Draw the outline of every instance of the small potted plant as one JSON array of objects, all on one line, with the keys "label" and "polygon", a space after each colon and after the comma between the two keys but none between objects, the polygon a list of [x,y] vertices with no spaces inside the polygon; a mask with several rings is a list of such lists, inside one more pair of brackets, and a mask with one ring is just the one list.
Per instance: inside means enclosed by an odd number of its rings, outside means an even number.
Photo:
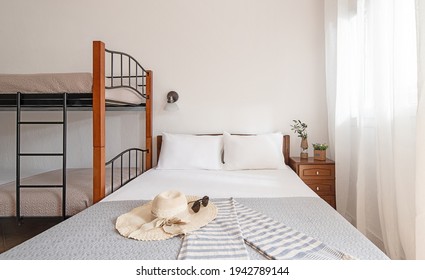
[{"label": "small potted plant", "polygon": [[314,151],[314,160],[322,160],[322,161],[326,160],[326,151],[328,147],[329,146],[325,143],[315,143],[313,144],[312,144]]},{"label": "small potted plant", "polygon": [[298,137],[302,138],[300,147],[301,147],[300,157],[303,158],[308,158],[308,148],[307,133],[306,131],[307,125],[299,120],[293,120],[294,124],[292,125],[291,126],[291,130],[298,134]]}]

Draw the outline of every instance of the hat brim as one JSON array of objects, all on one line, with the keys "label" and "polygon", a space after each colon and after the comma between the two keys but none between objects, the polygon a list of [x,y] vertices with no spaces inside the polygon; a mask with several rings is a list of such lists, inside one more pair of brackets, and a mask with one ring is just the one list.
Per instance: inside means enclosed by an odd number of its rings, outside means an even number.
[{"label": "hat brim", "polygon": [[[154,218],[151,213],[151,209],[152,201],[147,203],[133,209],[129,212],[118,217],[116,223],[116,228],[120,234],[126,237],[142,241],[159,240],[165,240],[173,237],[179,234],[171,234],[166,232],[161,228],[154,228],[146,231],[139,229],[143,224],[151,222]],[[189,215],[184,218],[189,222],[180,226],[183,231],[187,233],[194,231],[204,226],[216,218],[217,214],[217,207],[210,201],[206,207],[202,207],[196,214],[190,208]],[[200,199],[196,196],[192,196],[188,195],[186,198],[188,202]]]}]

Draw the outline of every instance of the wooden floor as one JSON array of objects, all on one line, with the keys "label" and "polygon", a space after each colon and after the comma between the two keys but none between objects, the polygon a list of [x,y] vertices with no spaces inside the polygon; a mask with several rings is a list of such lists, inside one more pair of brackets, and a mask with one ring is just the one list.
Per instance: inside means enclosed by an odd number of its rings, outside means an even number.
[{"label": "wooden floor", "polygon": [[60,218],[24,218],[19,225],[16,218],[0,218],[0,253],[1,253],[13,247],[38,234],[53,226],[63,220]]}]

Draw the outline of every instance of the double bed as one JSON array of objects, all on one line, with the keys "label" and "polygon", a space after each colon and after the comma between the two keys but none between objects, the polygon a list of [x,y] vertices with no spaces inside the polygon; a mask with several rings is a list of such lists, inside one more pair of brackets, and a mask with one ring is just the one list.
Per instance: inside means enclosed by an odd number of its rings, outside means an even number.
[{"label": "double bed", "polygon": [[[118,217],[151,200],[159,193],[168,190],[177,190],[185,194],[201,197],[208,195],[213,204],[232,198],[238,203],[260,213],[277,222],[325,244],[356,259],[389,259],[386,255],[349,223],[334,209],[311,190],[285,163],[289,158],[289,137],[280,134],[241,136],[227,134],[205,136],[164,134],[163,139],[157,148],[161,148],[158,165],[147,171],[101,201],[33,238],[1,254],[0,259],[30,259],[103,260],[120,259],[174,260],[178,258],[183,239],[179,236],[159,241],[141,241],[123,237],[114,226]],[[264,259],[263,255],[246,245],[247,251],[250,259]]]}]

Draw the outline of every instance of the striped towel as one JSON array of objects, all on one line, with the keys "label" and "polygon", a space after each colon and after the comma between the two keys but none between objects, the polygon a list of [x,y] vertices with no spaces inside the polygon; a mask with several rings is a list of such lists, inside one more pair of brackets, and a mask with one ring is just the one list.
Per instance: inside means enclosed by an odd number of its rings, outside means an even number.
[{"label": "striped towel", "polygon": [[247,259],[248,255],[243,243],[244,242],[266,258],[269,259],[279,259],[283,260],[292,259],[301,259],[312,260],[319,259],[323,260],[348,259],[354,259],[350,256],[330,247],[319,241],[270,218],[263,214],[246,207],[232,199],[213,203],[217,204],[218,214],[217,218],[206,226],[195,232],[187,235],[184,239],[178,259]]},{"label": "striped towel", "polygon": [[282,260],[293,259],[306,259],[310,260],[319,259],[324,260],[347,259],[352,259],[352,257],[344,253],[334,249],[315,239],[293,229],[279,222],[277,222],[263,214],[244,206],[238,202],[234,202],[236,209],[238,219],[246,244],[253,248],[268,259],[278,259]]},{"label": "striped towel", "polygon": [[249,259],[242,235],[241,229],[238,223],[235,206],[234,207],[235,200],[225,200],[223,201],[214,202],[218,209],[217,217],[207,225],[194,232],[187,234],[184,239],[178,256],[178,260],[191,259]]}]

